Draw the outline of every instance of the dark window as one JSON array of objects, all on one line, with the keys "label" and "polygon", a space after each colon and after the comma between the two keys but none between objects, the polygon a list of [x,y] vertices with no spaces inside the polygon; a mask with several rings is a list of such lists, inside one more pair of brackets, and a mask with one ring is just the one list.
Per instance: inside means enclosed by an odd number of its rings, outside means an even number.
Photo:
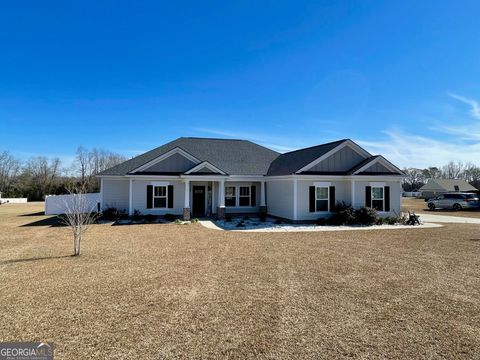
[{"label": "dark window", "polygon": [[153,207],[156,208],[166,208],[167,206],[167,187],[165,186],[156,186],[154,187],[153,198]]},{"label": "dark window", "polygon": [[248,187],[241,186],[239,189],[239,206],[250,206],[250,189],[249,185]]},{"label": "dark window", "polygon": [[455,191],[459,191],[459,186],[457,185],[455,185],[454,188]]},{"label": "dark window", "polygon": [[236,205],[236,200],[235,187],[231,187],[227,186],[226,188],[225,186],[225,206],[230,207],[235,207]]}]

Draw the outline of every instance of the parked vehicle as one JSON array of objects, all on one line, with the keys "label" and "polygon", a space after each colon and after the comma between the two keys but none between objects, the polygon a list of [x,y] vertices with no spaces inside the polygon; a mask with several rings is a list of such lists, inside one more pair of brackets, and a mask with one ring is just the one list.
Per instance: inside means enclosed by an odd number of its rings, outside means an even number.
[{"label": "parked vehicle", "polygon": [[480,199],[477,194],[467,193],[446,193],[435,197],[428,200],[428,207],[430,210],[441,209],[452,209],[458,211],[464,209],[469,209],[480,208]]}]

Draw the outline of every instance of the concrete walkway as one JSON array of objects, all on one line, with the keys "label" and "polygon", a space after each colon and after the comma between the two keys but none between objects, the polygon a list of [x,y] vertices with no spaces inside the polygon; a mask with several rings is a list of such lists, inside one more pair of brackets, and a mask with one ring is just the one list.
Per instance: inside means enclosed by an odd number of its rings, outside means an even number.
[{"label": "concrete walkway", "polygon": [[432,214],[421,213],[417,213],[417,214],[420,218],[421,221],[427,223],[459,223],[476,224],[480,224],[480,218],[461,217],[457,216],[440,215]]}]

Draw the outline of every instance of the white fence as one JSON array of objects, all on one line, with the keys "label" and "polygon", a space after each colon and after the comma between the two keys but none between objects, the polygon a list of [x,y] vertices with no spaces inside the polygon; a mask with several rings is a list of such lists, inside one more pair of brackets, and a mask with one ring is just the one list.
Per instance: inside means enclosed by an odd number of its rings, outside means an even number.
[{"label": "white fence", "polygon": [[0,204],[11,203],[27,203],[27,198],[1,198],[0,196]]},{"label": "white fence", "polygon": [[403,192],[403,197],[421,197],[422,195],[422,193],[420,192]]},{"label": "white fence", "polygon": [[[74,208],[73,201],[74,197],[79,195],[47,195],[45,199],[45,215],[55,215],[62,214],[66,213],[69,208]],[[90,194],[85,194],[86,198],[84,211],[98,211],[100,206],[100,193],[88,193]]]}]

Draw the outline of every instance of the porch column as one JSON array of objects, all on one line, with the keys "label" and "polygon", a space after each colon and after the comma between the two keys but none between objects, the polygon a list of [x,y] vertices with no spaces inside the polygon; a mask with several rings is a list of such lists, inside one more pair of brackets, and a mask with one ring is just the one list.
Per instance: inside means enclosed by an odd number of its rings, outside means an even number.
[{"label": "porch column", "polygon": [[183,217],[184,220],[186,221],[190,220],[190,184],[189,180],[185,180],[184,200]]},{"label": "porch column", "polygon": [[211,212],[212,216],[213,214],[216,210],[216,205],[215,200],[216,202],[215,195],[215,181],[212,181],[212,189],[211,206]]},{"label": "porch column", "polygon": [[225,218],[225,181],[223,180],[222,179],[219,183],[219,205],[217,209],[217,216],[220,220],[221,219]]},{"label": "porch column", "polygon": [[129,205],[128,212],[129,216],[132,216],[133,214],[133,181],[130,177],[129,182]]},{"label": "porch column", "polygon": [[355,181],[353,180],[351,180],[351,205],[354,209],[355,205]]},{"label": "porch column", "polygon": [[265,181],[261,181],[260,198],[260,213],[266,213],[267,211],[266,203],[265,198]]},{"label": "porch column", "polygon": [[293,220],[296,221],[297,219],[297,181],[296,177],[293,181]]}]

